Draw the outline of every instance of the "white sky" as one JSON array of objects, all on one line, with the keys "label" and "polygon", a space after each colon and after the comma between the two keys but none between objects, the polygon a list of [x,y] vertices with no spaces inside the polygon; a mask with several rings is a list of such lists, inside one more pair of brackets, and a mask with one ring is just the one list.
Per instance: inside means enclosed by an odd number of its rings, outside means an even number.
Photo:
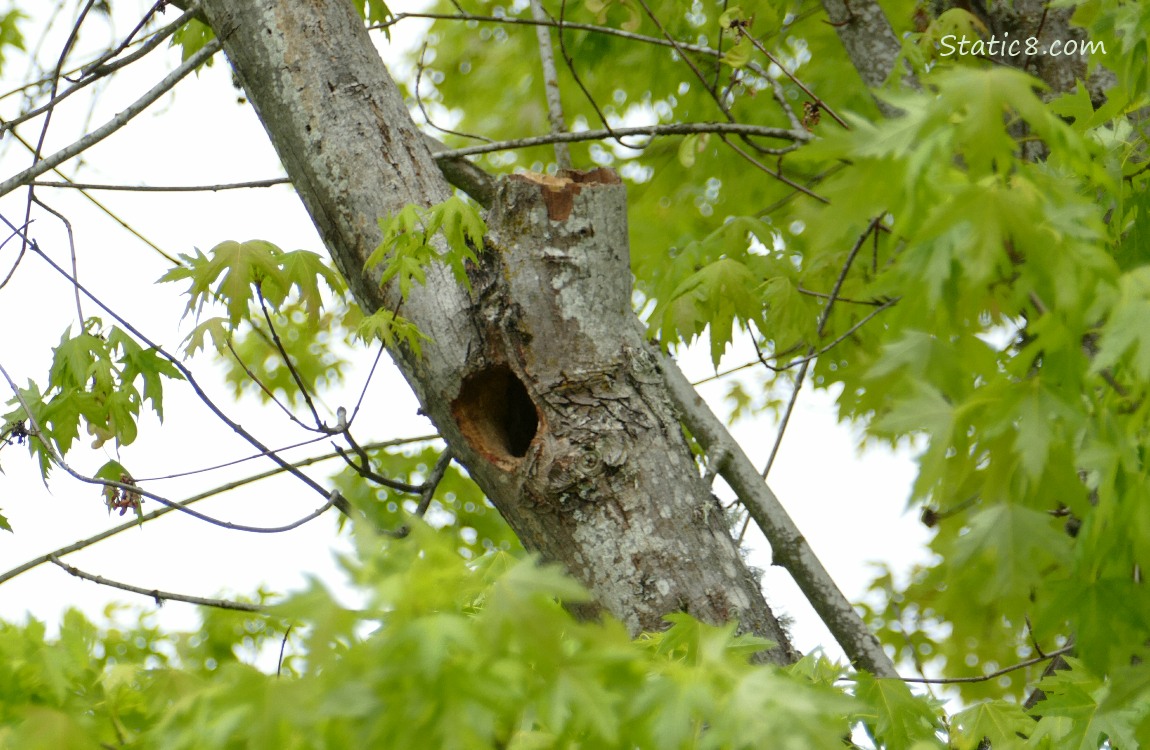
[{"label": "white sky", "polygon": [[[859,455],[854,431],[836,424],[830,397],[805,386],[769,482],[849,599],[860,599],[871,576],[870,561],[886,560],[897,572],[924,558],[925,529],[904,508],[914,470],[908,455],[872,449]],[[280,176],[283,172],[251,107],[239,104],[222,54],[211,68],[189,78],[124,129],[62,168],[75,181],[150,185],[213,184]],[[340,586],[332,551],[348,548],[335,534],[335,511],[299,529],[274,536],[225,531],[175,513],[65,558],[88,572],[139,585],[205,596],[252,592],[261,585],[282,592],[301,585],[311,575]],[[179,194],[93,193],[99,201],[170,255],[208,249],[223,240],[266,239],[285,249],[323,250],[302,206],[288,187],[257,190]],[[176,285],[154,285],[169,263],[74,191],[40,188],[36,194],[72,222],[82,281],[102,300],[164,346],[174,350],[191,326],[178,324],[184,303]],[[0,572],[124,520],[107,514],[98,488],[76,482],[57,469],[46,490],[24,448],[13,445],[0,450],[0,508],[16,530],[0,536]],[[29,254],[0,296],[0,363],[21,386],[31,378],[44,385],[52,347],[76,315],[69,286],[39,259]],[[166,475],[252,455],[252,449],[206,411],[185,385],[168,383],[163,427],[148,415],[141,422],[141,438],[118,457],[137,477]],[[19,620],[29,613],[52,624],[69,605],[97,616],[113,600],[154,609],[152,601],[76,579],[47,564],[0,586],[0,619]],[[51,153],[122,110],[179,62],[173,53],[163,50],[113,77],[94,98],[78,94],[55,113],[43,152]],[[227,521],[272,526],[302,517],[323,503],[321,498],[294,480],[281,478],[198,504],[200,511]],[[398,374],[388,365],[372,382],[356,435],[363,442],[432,432]],[[195,373],[228,412],[272,447],[308,438],[277,409],[248,398],[234,405],[218,369],[202,356],[192,363]],[[839,653],[784,571],[773,569],[764,582],[774,608],[796,617],[795,644],[805,650],[820,645]],[[271,466],[265,459],[227,470],[153,484],[148,488],[175,500]],[[68,260],[67,236],[58,221],[36,209],[30,233],[57,263]],[[756,464],[765,462],[776,428],[768,419],[742,422],[734,430]],[[31,164],[29,152],[6,135],[0,145],[0,178],[6,178]],[[349,392],[324,396],[327,405],[352,407],[372,356],[368,352],[348,378]],[[101,450],[76,450],[70,458],[77,470],[90,474],[114,454],[110,445]],[[192,606],[169,602],[160,613],[162,624],[185,628],[195,623]],[[0,212],[15,224],[23,223],[26,190],[0,198]],[[689,377],[702,378],[712,373],[705,346],[682,360]],[[27,63],[13,56],[0,77],[0,92],[22,84]],[[127,31],[147,2],[116,2],[118,32]],[[723,414],[726,383],[706,385],[701,392]],[[19,245],[14,240],[0,249],[0,278],[10,269]],[[81,42],[92,47],[106,45],[96,22]],[[11,117],[20,105],[16,97],[0,100],[0,116]],[[32,122],[17,129],[22,138],[35,141],[40,126]],[[308,472],[322,482],[339,466],[334,462]],[[410,42],[416,33],[403,26],[392,33],[397,43]],[[331,449],[323,443],[289,455],[297,458]],[[752,354],[733,352],[724,365],[743,364]],[[45,60],[58,54],[60,34],[54,34]],[[84,314],[108,317],[85,300]],[[756,553],[751,564],[766,566],[765,553]]]}]

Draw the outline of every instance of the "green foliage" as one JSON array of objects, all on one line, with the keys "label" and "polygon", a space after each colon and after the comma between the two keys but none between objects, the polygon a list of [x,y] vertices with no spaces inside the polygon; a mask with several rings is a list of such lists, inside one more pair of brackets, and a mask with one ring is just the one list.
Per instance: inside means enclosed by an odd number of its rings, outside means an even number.
[{"label": "green foliage", "polygon": [[[382,265],[379,282],[382,286],[395,279],[402,297],[407,298],[413,283],[423,284],[426,280],[426,268],[433,263],[441,263],[451,270],[457,282],[470,290],[470,283],[466,270],[467,263],[477,263],[475,252],[483,247],[483,239],[487,228],[475,205],[458,196],[453,196],[443,203],[424,209],[409,204],[397,214],[378,220],[384,238],[365,263],[368,270]],[[447,246],[442,249],[436,246],[432,238],[442,231]]]},{"label": "green foliage", "polygon": [[[351,321],[359,318],[358,310],[347,307],[345,281],[319,255],[305,250],[286,252],[267,241],[253,240],[247,242],[223,241],[206,254],[180,255],[182,264],[165,273],[160,282],[188,281],[186,315],[194,313],[198,322],[185,341],[184,351],[190,355],[211,346],[229,366],[226,375],[238,394],[248,389],[258,392],[264,400],[278,395],[291,404],[303,403],[303,395],[296,381],[298,377],[311,392],[341,382],[344,363],[336,344],[350,340]],[[199,319],[208,304],[221,304],[227,315]]]},{"label": "green foliage", "polygon": [[[452,463],[447,469],[438,486],[425,517],[429,523],[454,535],[458,551],[467,557],[477,558],[491,551],[502,551],[521,556],[523,551],[518,539],[479,488],[456,464]],[[385,487],[377,487],[364,482],[354,470],[348,467],[335,477],[335,485],[348,500],[379,528],[395,530],[403,526],[418,504],[418,497]],[[426,480],[437,460],[442,449],[427,447],[419,451],[399,452],[383,449],[368,452],[372,471],[389,479],[409,485],[417,485]]]},{"label": "green foliage", "polygon": [[[544,2],[551,17],[711,45],[719,56],[687,53],[581,28],[552,32],[573,66],[560,69],[560,85],[581,95],[563,101],[573,129],[626,123],[725,120],[792,128],[773,91],[799,111],[811,96],[786,76],[777,77],[746,31],[849,124],[805,122],[813,141],[769,162],[824,201],[756,172],[713,134],[658,140],[641,150],[617,144],[571,144],[576,165],[614,165],[629,183],[633,271],[652,334],[668,349],[709,334],[714,365],[741,335],[779,364],[814,349],[813,384],[836,392],[840,416],[865,430],[865,440],[918,448],[919,471],[911,493],[933,535],[934,559],[902,580],[880,573],[866,615],[883,642],[907,664],[968,681],[952,687],[967,707],[948,718],[938,703],[898,682],[854,674],[851,691],[834,687],[845,672],[808,658],[787,673],[746,664],[761,642],[675,616],[668,631],[631,642],[617,623],[576,623],[559,604],[586,598],[567,578],[534,563],[467,477],[450,467],[428,515],[438,534],[417,523],[409,540],[385,543],[360,529],[359,555],[348,562],[369,603],[359,611],[342,606],[319,583],[277,605],[272,616],[212,614],[199,634],[100,631],[74,614],[56,641],[37,623],[0,627],[0,747],[756,747],[836,747],[859,725],[879,748],[1048,748],[1130,748],[1150,743],[1150,597],[1142,578],[1150,565],[1150,482],[1147,477],[1150,394],[1150,180],[1144,122],[1133,114],[1147,104],[1150,9],[1129,0],[1062,0],[1105,52],[1091,57],[1119,80],[1097,107],[1085,85],[1057,96],[1019,70],[937,53],[942,35],[980,33],[979,18],[955,8],[916,28],[914,0],[882,1],[920,86],[906,91],[896,75],[881,96],[903,115],[882,119],[826,18],[798,3]],[[338,381],[342,363],[331,346],[356,334],[419,352],[424,336],[394,308],[366,316],[344,302],[342,281],[315,255],[255,242],[222,244],[163,277],[188,281],[188,313],[218,305],[223,313],[197,322],[185,349],[229,351],[232,383],[295,400],[301,395],[288,366],[312,389]],[[39,425],[27,442],[44,469],[79,438],[81,422],[101,441],[131,442],[143,400],[159,411],[161,376],[174,377],[170,363],[91,321],[59,344],[45,390],[31,383],[5,420]],[[436,22],[421,61],[421,97],[431,112],[450,112],[454,128],[501,140],[548,130],[533,28],[472,20]],[[437,262],[465,287],[486,229],[472,205],[457,197],[431,209],[408,208],[379,221],[384,237],[367,264],[405,297]],[[369,488],[348,470],[335,483],[380,528],[409,524],[412,496]],[[412,485],[424,481],[437,455],[427,451],[371,454],[372,471]],[[493,171],[553,168],[549,147],[479,157]],[[249,665],[251,654],[277,645],[289,621],[294,624],[280,678]],[[1073,644],[1070,668],[1043,678],[1044,661],[985,680],[1000,669]],[[474,1],[467,12],[529,18],[528,5]],[[778,400],[734,387],[729,393],[742,413],[768,408]],[[211,37],[194,21],[176,35],[186,58]],[[385,3],[357,0],[355,7],[370,24],[392,17]],[[1030,713],[1020,706],[1038,685],[1047,697]],[[0,53],[15,30],[12,15],[0,23]],[[765,394],[789,383],[764,372]],[[126,474],[112,461],[100,476]]]},{"label": "green foliage", "polygon": [[[680,615],[663,634],[632,642],[619,622],[579,622],[560,604],[587,601],[586,593],[556,568],[494,552],[470,563],[456,553],[455,538],[416,523],[409,539],[387,542],[358,528],[359,559],[348,569],[365,594],[367,606],[354,610],[341,606],[318,583],[272,607],[268,615],[211,611],[197,633],[163,636],[143,620],[131,630],[100,630],[74,612],[68,614],[58,639],[47,639],[43,624],[0,625],[0,746],[69,749],[111,745],[135,748],[181,748],[512,747],[695,748],[836,747],[848,730],[845,717],[854,700],[828,685],[834,674],[810,659],[789,672],[748,664],[747,657],[765,644]],[[262,650],[274,654],[285,636],[287,656],[278,669],[258,670],[247,662]]]},{"label": "green foliage", "polygon": [[2,417],[7,423],[24,422],[29,432],[26,442],[31,453],[36,456],[44,478],[60,456],[69,451],[80,436],[81,425],[94,438],[93,447],[97,448],[112,440],[117,446],[130,445],[137,437],[137,423],[143,403],[148,402],[162,421],[163,378],[182,379],[182,375],[171,361],[154,349],[145,349],[118,326],[105,327],[100,318],[88,318],[76,335],[70,326],[56,347],[44,390],[32,382],[8,403],[15,408]]},{"label": "green foliage", "polygon": [[[172,36],[171,45],[181,47],[181,60],[186,61],[215,37],[213,30],[200,20],[193,18],[176,30]],[[210,57],[204,62],[204,66],[211,66],[213,61]]]},{"label": "green foliage", "polygon": [[19,27],[20,22],[28,16],[18,10],[12,9],[0,16],[0,71],[6,62],[7,47],[21,50],[25,49],[24,37]]},{"label": "green foliage", "polygon": [[[386,22],[395,16],[389,9],[385,2],[381,0],[355,0],[355,7],[365,21],[369,24],[378,24]],[[390,33],[385,26],[385,30],[390,40]]]}]

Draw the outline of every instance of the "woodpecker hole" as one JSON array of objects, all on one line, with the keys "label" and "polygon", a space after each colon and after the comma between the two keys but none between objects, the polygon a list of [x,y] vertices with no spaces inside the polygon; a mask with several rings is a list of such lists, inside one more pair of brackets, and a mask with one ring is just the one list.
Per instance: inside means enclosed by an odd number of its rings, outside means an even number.
[{"label": "woodpecker hole", "polygon": [[497,366],[473,374],[465,378],[458,396],[452,405],[453,414],[462,433],[472,446],[490,460],[497,463],[524,457],[537,431],[539,419],[536,409],[523,384],[507,366]]}]

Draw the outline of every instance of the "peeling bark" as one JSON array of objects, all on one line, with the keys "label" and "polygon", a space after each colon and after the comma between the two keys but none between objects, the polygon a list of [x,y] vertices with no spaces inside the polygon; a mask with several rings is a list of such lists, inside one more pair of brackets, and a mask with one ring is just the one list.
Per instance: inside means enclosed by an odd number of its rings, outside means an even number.
[{"label": "peeling bark", "polygon": [[[735,548],[718,505],[698,473],[670,404],[659,365],[631,310],[625,190],[609,169],[554,178],[516,177],[500,182],[489,219],[491,231],[468,293],[442,268],[428,269],[427,282],[403,300],[403,313],[432,339],[420,358],[401,350],[393,356],[428,414],[477,483],[504,515],[526,547],[563,564],[592,591],[598,604],[583,613],[594,616],[600,606],[624,621],[632,632],[662,629],[664,614],[683,610],[713,624],[737,619],[743,628],[780,643],[767,657],[783,664],[796,656]],[[204,0],[202,11],[220,38],[287,171],[358,302],[368,311],[397,306],[397,292],[363,272],[364,262],[382,237],[376,220],[408,204],[431,205],[451,194],[351,4],[338,2]]]}]

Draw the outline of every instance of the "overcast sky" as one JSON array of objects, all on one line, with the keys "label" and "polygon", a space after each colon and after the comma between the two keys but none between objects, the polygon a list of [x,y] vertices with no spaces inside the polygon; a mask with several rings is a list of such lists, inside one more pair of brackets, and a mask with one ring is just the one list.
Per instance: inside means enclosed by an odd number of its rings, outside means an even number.
[{"label": "overcast sky", "polygon": [[[924,557],[925,530],[905,508],[913,470],[910,454],[871,449],[860,455],[856,431],[835,423],[832,398],[805,387],[769,482],[849,599],[860,599],[872,574],[871,561],[886,561],[897,571]],[[187,79],[124,129],[61,168],[74,181],[138,185],[216,184],[281,176],[283,172],[251,107],[239,102],[224,57],[217,55],[214,66]],[[206,596],[251,592],[263,585],[280,593],[299,586],[310,574],[340,586],[332,551],[348,547],[336,534],[334,511],[300,529],[275,536],[226,531],[174,513],[66,558],[68,562],[92,573],[138,585]],[[224,240],[267,239],[284,249],[323,250],[302,205],[289,188],[282,187],[213,193],[92,193],[109,211],[171,256],[210,248]],[[154,283],[171,263],[74,190],[39,188],[36,195],[71,221],[81,280],[108,306],[172,351],[191,327],[180,319],[185,304],[176,285]],[[0,449],[0,506],[16,533],[0,535],[0,572],[123,521],[106,511],[99,490],[55,471],[45,487],[25,449],[14,444]],[[0,363],[20,385],[45,382],[52,348],[77,315],[69,284],[38,258],[28,254],[0,295]],[[164,425],[145,415],[137,442],[117,456],[136,476],[163,476],[211,466],[253,454],[250,447],[212,416],[185,385],[171,382],[166,392]],[[0,586],[0,619],[21,619],[28,613],[53,623],[65,607],[78,606],[95,617],[113,600],[154,609],[150,600],[75,579],[47,564]],[[176,53],[162,50],[58,108],[47,133],[44,154],[64,147],[132,102],[179,62]],[[315,509],[324,500],[294,479],[278,479],[201,503],[198,510],[228,521],[270,526],[291,522]],[[433,432],[398,374],[388,365],[371,382],[357,434],[363,442]],[[235,405],[217,367],[202,355],[190,363],[213,397],[270,446],[284,446],[308,438],[278,410],[247,397]],[[796,618],[796,645],[805,650],[820,645],[839,653],[784,571],[772,570],[764,580],[772,606]],[[151,484],[151,490],[176,500],[271,467],[264,459],[225,469]],[[35,208],[29,234],[60,264],[70,263],[68,237],[60,221]],[[778,427],[766,418],[738,423],[735,433],[756,465],[764,464]],[[323,396],[329,409],[354,406],[373,353],[362,351],[343,391]],[[31,164],[30,152],[6,134],[0,145],[0,179],[15,174]],[[71,458],[77,470],[90,474],[116,453],[110,445],[90,451],[87,438]],[[1,93],[16,89],[27,79],[27,61],[11,55],[0,81]],[[705,344],[682,358],[687,375],[696,379],[712,374]],[[0,198],[0,211],[11,223],[23,224],[27,190]],[[162,609],[163,624],[186,628],[195,622],[192,607],[171,602]],[[116,31],[127,31],[149,2],[116,2]],[[714,382],[700,389],[716,410],[727,413],[722,397],[730,385]],[[89,48],[104,46],[114,37],[95,22],[81,41]],[[0,249],[0,279],[13,266],[20,244],[12,239]],[[55,60],[60,48],[62,27],[50,36],[41,58]],[[0,116],[10,118],[20,110],[19,96],[0,98]],[[16,132],[34,143],[43,120],[23,124]],[[411,42],[419,33],[413,26],[392,31],[396,43]],[[754,357],[750,351],[732,351],[723,366],[739,365]],[[331,449],[325,442],[288,455],[297,459]],[[308,471],[321,482],[339,466],[334,462]],[[770,558],[762,543],[751,562],[765,568]],[[84,299],[84,316],[111,317]],[[40,27],[33,21],[23,27],[32,36]],[[746,373],[743,380],[753,389],[757,377]]]}]

